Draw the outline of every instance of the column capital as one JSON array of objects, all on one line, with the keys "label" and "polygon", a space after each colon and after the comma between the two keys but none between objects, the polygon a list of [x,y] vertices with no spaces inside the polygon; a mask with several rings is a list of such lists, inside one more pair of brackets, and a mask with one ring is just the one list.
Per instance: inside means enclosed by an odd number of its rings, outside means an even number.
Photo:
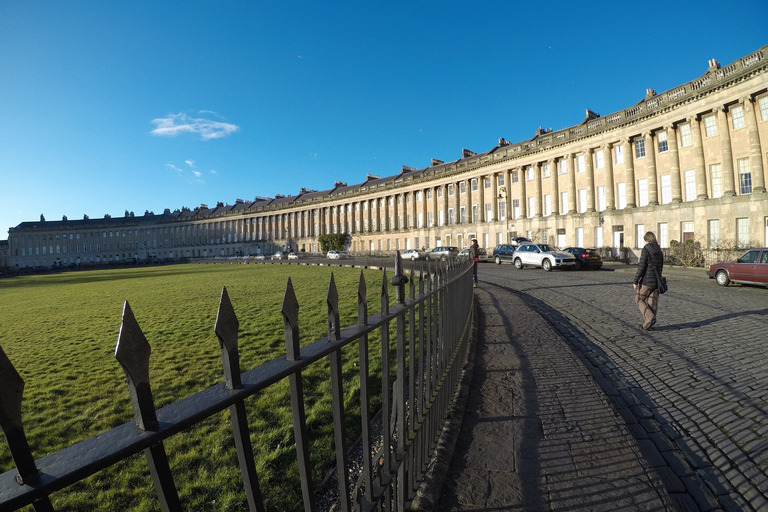
[{"label": "column capital", "polygon": [[594,151],[593,148],[589,147],[586,148],[582,150],[583,153],[588,155],[592,155]]},{"label": "column capital", "polygon": [[665,130],[674,132],[675,128],[676,129],[674,121],[673,123],[669,123],[664,125],[663,128]]},{"label": "column capital", "polygon": [[602,149],[609,151],[611,151],[613,147],[614,144],[610,142],[602,145]]}]

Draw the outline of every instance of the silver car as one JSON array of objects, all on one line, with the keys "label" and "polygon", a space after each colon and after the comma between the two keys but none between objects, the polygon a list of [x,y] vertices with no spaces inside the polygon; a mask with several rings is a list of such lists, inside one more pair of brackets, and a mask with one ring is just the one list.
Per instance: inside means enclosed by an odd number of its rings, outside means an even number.
[{"label": "silver car", "polygon": [[407,249],[402,253],[401,257],[405,260],[409,260],[413,261],[425,259],[425,252],[417,249]]},{"label": "silver car", "polygon": [[560,251],[546,244],[526,243],[521,243],[514,252],[514,264],[516,268],[521,269],[525,266],[529,266],[542,267],[545,271],[549,271],[555,268],[575,268],[576,260],[575,256],[569,253]]}]

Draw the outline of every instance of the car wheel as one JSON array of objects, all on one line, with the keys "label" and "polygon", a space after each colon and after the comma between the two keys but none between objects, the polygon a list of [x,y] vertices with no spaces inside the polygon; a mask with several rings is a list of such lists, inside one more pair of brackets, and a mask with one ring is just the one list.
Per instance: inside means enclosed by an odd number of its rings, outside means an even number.
[{"label": "car wheel", "polygon": [[522,269],[523,267],[522,260],[521,262],[520,258],[518,258],[514,260],[514,264],[517,269]]},{"label": "car wheel", "polygon": [[441,261],[445,262],[446,260],[447,262],[447,258],[446,256],[442,256],[441,259]]},{"label": "car wheel", "polygon": [[499,265],[502,263],[500,258],[501,257],[497,256],[495,258],[495,262],[498,266]]},{"label": "car wheel", "polygon": [[552,270],[552,266],[550,260],[548,259],[544,259],[542,263],[542,268],[546,271],[550,271]]},{"label": "car wheel", "polygon": [[583,267],[583,265],[581,261],[577,259],[574,266],[576,270],[581,270]]},{"label": "car wheel", "polygon": [[728,275],[726,271],[724,270],[719,270],[716,274],[716,280],[719,285],[723,286],[727,286],[730,284],[730,280]]}]

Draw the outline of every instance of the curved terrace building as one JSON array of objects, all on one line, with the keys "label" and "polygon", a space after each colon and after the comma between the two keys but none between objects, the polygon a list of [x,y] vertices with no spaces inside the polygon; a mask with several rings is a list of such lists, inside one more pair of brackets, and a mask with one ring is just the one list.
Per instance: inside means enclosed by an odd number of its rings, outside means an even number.
[{"label": "curved terrace building", "polygon": [[194,208],[112,218],[25,222],[9,230],[8,263],[12,267],[78,263],[102,263],[129,258],[174,259],[268,253],[281,249],[318,252],[317,236],[328,233],[348,233],[351,253],[384,253],[402,249],[443,245],[467,246],[471,238],[478,237],[481,246],[492,247],[517,235],[559,246],[573,245],[616,249],[643,247],[642,234],[653,229],[664,248],[673,240],[695,239],[705,247],[715,247],[721,242],[768,245],[768,195],[765,190],[768,149],[768,45],[722,68],[714,59],[701,77],[660,94],[648,89],[644,99],[623,110],[602,117],[589,110],[579,124],[559,131],[539,129],[532,139],[512,144],[501,138],[496,146],[481,154],[464,149],[459,160],[448,162],[434,160],[424,169],[403,167],[398,175],[383,177],[368,175],[363,182],[352,185],[340,182],[324,192],[301,189],[298,194]]}]

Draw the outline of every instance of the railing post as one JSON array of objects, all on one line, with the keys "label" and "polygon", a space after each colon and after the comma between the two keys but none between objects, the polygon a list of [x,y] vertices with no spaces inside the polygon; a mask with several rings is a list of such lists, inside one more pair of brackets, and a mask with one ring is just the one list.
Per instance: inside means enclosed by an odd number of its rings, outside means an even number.
[{"label": "railing post", "polygon": [[[370,504],[373,500],[373,476],[371,452],[370,411],[369,368],[368,341],[368,334],[361,337],[358,343],[360,390],[361,426],[363,453],[363,467],[364,499]],[[362,327],[368,324],[367,289],[362,270],[361,269],[358,287],[358,313],[357,322]]]},{"label": "railing post", "polygon": [[409,307],[408,330],[409,337],[408,352],[408,398],[409,402],[408,421],[408,439],[411,444],[411,448],[408,453],[407,462],[408,481],[407,484],[407,498],[412,497],[412,492],[415,482],[416,469],[415,460],[415,454],[417,453],[414,433],[415,431],[415,423],[417,419],[417,398],[416,385],[418,377],[418,365],[416,347],[416,331],[417,327],[416,318],[416,309],[417,307],[413,264],[410,269],[409,286],[409,293],[411,300],[411,306]]},{"label": "railing post", "polygon": [[[262,495],[260,490],[248,425],[245,405],[241,400],[229,407],[230,416],[239,464],[250,511],[265,512]],[[238,345],[239,323],[232,306],[225,287],[223,287],[215,327],[215,332],[219,341],[224,371],[226,388],[232,390],[242,388]]]},{"label": "railing post", "polygon": [[[314,490],[311,481],[309,446],[303,395],[303,381],[301,373],[293,373],[288,377],[291,399],[291,403],[298,464],[305,512],[310,512],[315,510]],[[299,308],[290,277],[287,284],[281,312],[283,316],[284,322],[286,345],[286,359],[291,362],[298,361],[300,357],[298,314]]]},{"label": "railing post", "polygon": [[[158,422],[149,380],[149,361],[151,349],[133,314],[128,302],[125,301],[123,311],[123,318],[115,351],[115,357],[122,367],[126,377],[137,426],[141,430],[153,430],[157,428]],[[162,441],[143,450],[164,512],[181,511],[182,509],[169,464]]]},{"label": "railing post", "polygon": [[[329,355],[330,365],[332,407],[334,420],[334,434],[337,468],[337,477],[339,484],[339,498],[342,512],[350,512],[350,505],[347,454],[345,439],[344,396],[342,378],[342,370],[341,349],[337,349]],[[340,318],[338,302],[338,294],[333,274],[332,272],[327,295],[328,342],[340,340]]]},{"label": "railing post", "polygon": [[[392,470],[391,457],[390,406],[392,406],[390,392],[390,380],[389,373],[390,369],[389,356],[389,322],[385,322],[380,329],[381,339],[381,377],[382,395],[381,418],[382,423],[383,455],[382,466],[379,471],[379,483],[381,487],[388,487]],[[387,275],[385,266],[383,273],[383,277],[381,287],[380,304],[381,314],[386,318],[389,314],[389,301]]]},{"label": "railing post", "polygon": [[[0,346],[0,401],[0,425],[5,435],[7,443],[18,472],[16,479],[20,485],[27,485],[34,484],[40,477],[38,470],[24,431],[21,410],[24,386],[23,380]],[[46,512],[54,510],[48,497],[46,496],[36,500],[33,505],[37,512]]]},{"label": "railing post", "polygon": [[[407,484],[406,465],[404,460],[407,437],[405,412],[406,400],[406,386],[407,374],[405,364],[406,357],[405,336],[405,312],[397,314],[396,321],[396,397],[395,402],[397,406],[396,417],[397,445],[396,457],[398,464],[396,492],[397,510],[404,510],[405,506]],[[401,254],[397,250],[395,264],[395,274],[391,281],[396,290],[396,301],[402,306],[405,302],[405,285],[409,279],[403,274],[403,264]]]}]

